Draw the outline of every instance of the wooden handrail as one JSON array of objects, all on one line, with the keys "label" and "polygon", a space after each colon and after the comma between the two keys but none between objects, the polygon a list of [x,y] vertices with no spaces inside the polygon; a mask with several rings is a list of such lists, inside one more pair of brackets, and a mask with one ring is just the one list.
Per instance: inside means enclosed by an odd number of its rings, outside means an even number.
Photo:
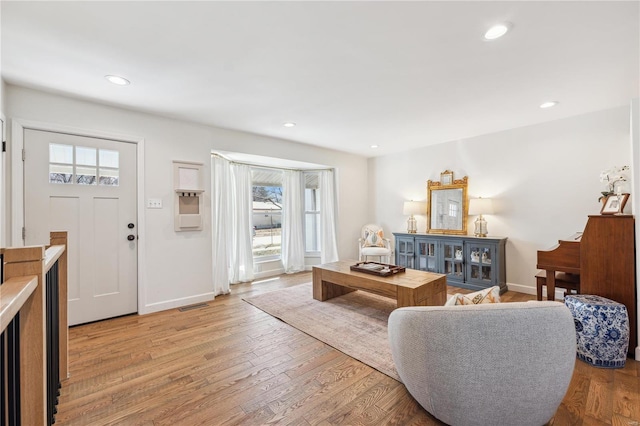
[{"label": "wooden handrail", "polygon": [[36,276],[27,276],[25,277],[14,277],[5,282],[0,287],[0,333],[5,331],[6,328],[20,310],[37,287],[38,283]]},{"label": "wooden handrail", "polygon": [[54,245],[56,246],[51,246],[46,249],[45,254],[45,273],[49,271],[55,262],[64,254],[65,250],[65,245]]},{"label": "wooden handrail", "polygon": [[[59,365],[60,379],[65,380],[68,376],[68,356],[67,352],[68,336],[67,305],[67,232],[50,232],[50,244],[45,252],[44,246],[3,249],[5,282],[1,289],[0,317],[4,331],[5,326],[5,317],[9,320],[20,311],[19,335],[20,349],[20,379],[20,416],[23,425],[43,425],[48,423],[47,415],[46,316],[46,275],[53,265],[58,261],[58,281],[59,299],[58,303],[59,337]],[[10,300],[5,300],[5,296],[14,295]]]}]

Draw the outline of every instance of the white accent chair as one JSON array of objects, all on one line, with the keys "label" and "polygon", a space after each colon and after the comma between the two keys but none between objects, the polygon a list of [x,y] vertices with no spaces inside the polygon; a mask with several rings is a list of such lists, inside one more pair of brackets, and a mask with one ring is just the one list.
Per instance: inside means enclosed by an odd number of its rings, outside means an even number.
[{"label": "white accent chair", "polygon": [[359,257],[359,261],[367,261],[370,256],[378,257],[379,262],[390,264],[392,255],[391,243],[389,238],[385,238],[382,228],[378,225],[374,224],[367,224],[362,227],[361,232],[361,236],[358,241]]},{"label": "white accent chair", "polygon": [[576,332],[572,315],[567,307],[557,302],[526,302],[434,307],[409,307],[397,309],[390,314],[388,328],[393,358],[402,381],[411,395],[432,415],[447,424],[458,426],[514,425],[523,426],[539,426],[547,423],[555,414],[566,393],[571,380],[576,360]]}]

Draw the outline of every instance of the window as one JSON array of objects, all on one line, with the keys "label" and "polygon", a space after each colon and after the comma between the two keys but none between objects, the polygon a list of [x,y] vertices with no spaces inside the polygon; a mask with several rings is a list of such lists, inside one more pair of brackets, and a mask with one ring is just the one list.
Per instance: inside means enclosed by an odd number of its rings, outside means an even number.
[{"label": "window", "polygon": [[114,150],[99,149],[99,184],[109,186],[119,186],[119,152]]},{"label": "window", "polygon": [[73,146],[56,144],[50,143],[49,183],[56,183],[69,184],[73,183]]},{"label": "window", "polygon": [[449,216],[452,218],[456,218],[458,215],[458,204],[454,203],[450,203],[449,206]]},{"label": "window", "polygon": [[319,172],[304,172],[305,185],[304,194],[305,216],[304,220],[305,228],[305,252],[308,254],[316,254],[321,251],[320,238],[320,222],[319,177]]},{"label": "window", "polygon": [[282,193],[282,170],[259,168],[252,168],[253,196],[253,213],[252,217],[253,231],[253,253],[254,259],[262,261],[279,259],[281,255]]},{"label": "window", "polygon": [[114,150],[96,149],[97,148],[50,143],[49,182],[59,184],[97,185],[106,186],[119,186],[119,152]]},{"label": "window", "polygon": [[97,183],[97,161],[96,154],[97,150],[94,148],[75,146],[76,158],[76,183],[82,185],[93,185]]}]

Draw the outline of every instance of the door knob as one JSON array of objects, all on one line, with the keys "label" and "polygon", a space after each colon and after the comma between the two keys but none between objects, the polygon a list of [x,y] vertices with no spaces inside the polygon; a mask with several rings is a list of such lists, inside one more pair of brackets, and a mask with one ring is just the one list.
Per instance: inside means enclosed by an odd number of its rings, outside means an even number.
[{"label": "door knob", "polygon": [[132,223],[130,223],[126,226],[130,229],[132,229],[136,226]]},{"label": "door knob", "polygon": [[131,241],[135,240],[135,236],[131,234],[127,236],[127,240],[130,241]]}]

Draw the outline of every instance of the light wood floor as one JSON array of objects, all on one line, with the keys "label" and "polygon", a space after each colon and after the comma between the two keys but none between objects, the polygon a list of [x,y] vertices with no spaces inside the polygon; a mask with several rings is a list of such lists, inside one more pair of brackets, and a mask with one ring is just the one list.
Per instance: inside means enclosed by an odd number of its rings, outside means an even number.
[{"label": "light wood floor", "polygon": [[[242,301],[241,297],[311,281],[311,273],[300,273],[265,282],[234,286],[232,295],[218,297],[206,307],[183,312],[172,310],[144,316],[133,315],[76,327],[70,330],[70,378],[63,383],[56,425],[249,425],[278,424],[305,425],[358,424],[381,425],[441,425],[413,400],[402,384],[297,330]],[[640,425],[640,396],[639,363],[628,359],[625,369],[596,369],[578,360],[570,388],[551,425]],[[530,300],[535,297],[508,291],[502,301]],[[449,288],[450,294],[460,289]]]}]

